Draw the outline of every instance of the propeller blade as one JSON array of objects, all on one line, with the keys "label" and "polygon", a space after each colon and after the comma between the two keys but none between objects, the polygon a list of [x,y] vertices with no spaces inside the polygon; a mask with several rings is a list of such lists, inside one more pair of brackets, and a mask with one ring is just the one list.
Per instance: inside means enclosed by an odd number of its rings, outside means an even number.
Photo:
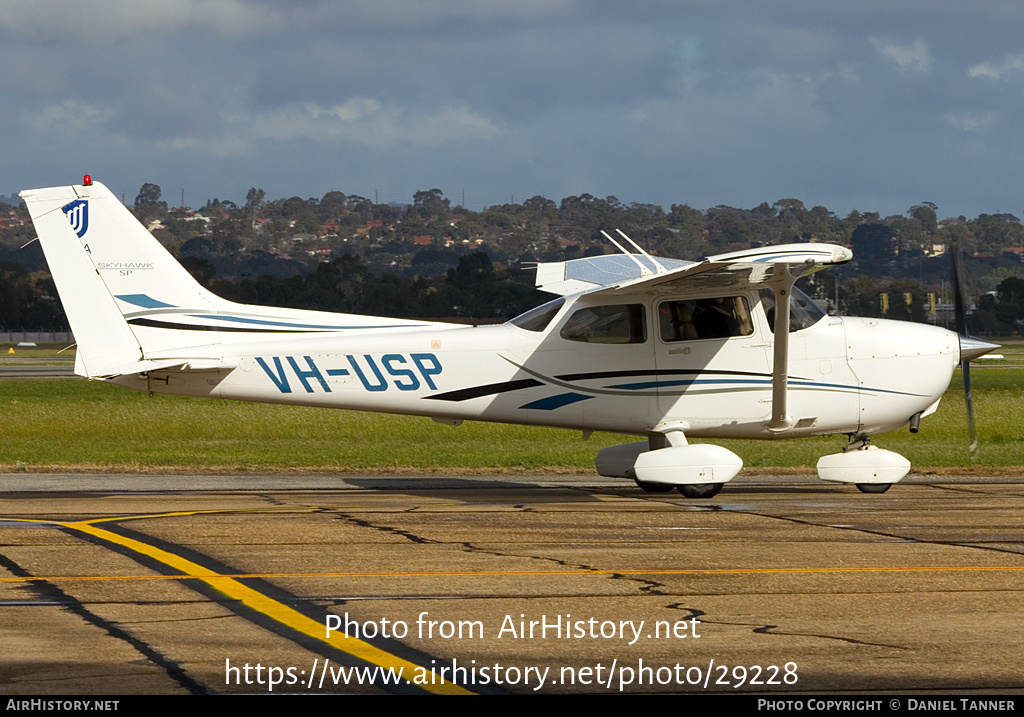
[{"label": "propeller blade", "polygon": [[[968,337],[966,322],[966,304],[963,278],[962,257],[959,245],[955,242],[952,247],[953,271],[953,281],[955,312],[955,324],[958,335],[962,337]],[[961,369],[964,388],[964,396],[969,438],[969,451],[972,457],[976,455],[979,446],[977,438],[974,418],[970,376],[970,360],[961,353]]]},{"label": "propeller blade", "polygon": [[962,255],[958,243],[952,244],[953,274],[953,282],[955,313],[955,326],[957,333],[961,336],[968,336],[966,321],[966,311],[965,288],[963,280]]},{"label": "propeller blade", "polygon": [[970,440],[969,451],[973,458],[978,452],[979,444],[977,436],[973,408],[970,375],[970,361],[964,360],[961,365],[964,388],[965,402],[968,431],[968,435]]},{"label": "propeller blade", "polygon": [[956,330],[960,337],[961,363],[969,441],[969,451],[972,457],[976,456],[979,448],[974,415],[970,373],[970,360],[986,353],[999,346],[970,337],[967,330],[965,284],[963,274],[962,257],[959,245],[954,243],[952,247],[953,269],[953,280]]}]

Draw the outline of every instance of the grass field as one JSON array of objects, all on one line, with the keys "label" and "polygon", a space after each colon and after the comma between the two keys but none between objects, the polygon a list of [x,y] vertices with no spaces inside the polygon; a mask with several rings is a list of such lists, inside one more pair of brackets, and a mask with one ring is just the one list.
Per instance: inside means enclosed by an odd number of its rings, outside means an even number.
[{"label": "grass field", "polygon": [[62,345],[44,344],[34,347],[23,347],[12,344],[6,344],[0,343],[0,366],[33,365],[73,366],[75,358],[75,349]]},{"label": "grass field", "polygon": [[[424,418],[144,394],[105,384],[75,379],[29,380],[0,380],[0,471],[74,470],[79,471],[401,471],[490,472],[530,470],[559,471],[592,471],[594,454],[601,448],[637,439],[633,437],[598,434],[584,442],[578,432],[468,422],[455,429]],[[958,371],[937,413],[922,422],[920,434],[912,435],[906,429],[875,437],[875,444],[904,454],[917,467],[1016,466],[1024,464],[1024,341],[1004,342],[1004,361],[972,364],[975,406],[982,450],[973,459],[968,451],[960,375]],[[790,441],[715,441],[740,455],[748,467],[812,467],[821,455],[840,450],[847,438],[838,436]],[[0,345],[0,365],[28,359],[45,360],[48,348],[37,348],[38,356],[17,348],[13,357]],[[62,353],[60,362],[74,360]]]}]

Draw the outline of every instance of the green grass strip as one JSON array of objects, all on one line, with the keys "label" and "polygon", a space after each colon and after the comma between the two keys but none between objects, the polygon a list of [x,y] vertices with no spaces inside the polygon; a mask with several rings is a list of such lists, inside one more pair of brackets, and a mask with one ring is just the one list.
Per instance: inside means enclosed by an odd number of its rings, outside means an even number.
[{"label": "green grass strip", "polygon": [[[590,471],[598,449],[637,438],[597,433],[587,442],[576,431],[470,422],[458,427],[443,426],[426,418],[146,394],[98,382],[72,379],[46,380],[5,380],[0,383],[0,470],[223,471],[416,471],[475,472],[531,470]],[[875,437],[875,444],[905,455],[916,466],[1016,466],[1024,462],[1024,364],[997,367],[977,366],[972,372],[977,420],[982,449],[974,461],[967,451],[966,426],[959,372],[935,415],[925,419],[917,436],[904,429]],[[782,441],[714,440],[739,454],[749,467],[812,467],[820,456],[839,450],[847,440],[842,436]]]}]

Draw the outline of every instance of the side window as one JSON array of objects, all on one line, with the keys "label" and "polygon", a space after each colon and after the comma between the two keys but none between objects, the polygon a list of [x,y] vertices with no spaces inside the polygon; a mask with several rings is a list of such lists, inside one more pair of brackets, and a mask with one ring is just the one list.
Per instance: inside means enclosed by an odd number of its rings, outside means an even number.
[{"label": "side window", "polygon": [[578,309],[563,326],[560,332],[562,338],[572,341],[595,343],[616,344],[642,343],[646,341],[646,313],[643,304],[629,304],[625,305],[600,306]]},{"label": "side window", "polygon": [[747,336],[753,334],[753,326],[746,297],[741,296],[667,301],[661,303],[658,308],[660,334],[663,341],[670,342],[704,339],[725,338],[736,336]]}]

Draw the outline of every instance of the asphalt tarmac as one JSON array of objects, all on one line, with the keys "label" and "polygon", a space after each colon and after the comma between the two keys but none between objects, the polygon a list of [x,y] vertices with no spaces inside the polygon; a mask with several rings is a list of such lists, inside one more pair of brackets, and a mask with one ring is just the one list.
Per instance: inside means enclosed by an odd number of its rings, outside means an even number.
[{"label": "asphalt tarmac", "polygon": [[805,476],[741,476],[712,500],[688,500],[677,494],[645,494],[626,481],[593,476],[196,476],[3,474],[0,485],[0,695],[103,695],[213,693],[598,693],[949,694],[1020,694],[1024,680],[1024,477],[912,477],[882,496]]},{"label": "asphalt tarmac", "polygon": [[45,378],[75,378],[73,366],[31,365],[25,365],[13,364],[11,365],[0,365],[0,378],[6,379],[17,378],[32,378],[36,379]]}]

